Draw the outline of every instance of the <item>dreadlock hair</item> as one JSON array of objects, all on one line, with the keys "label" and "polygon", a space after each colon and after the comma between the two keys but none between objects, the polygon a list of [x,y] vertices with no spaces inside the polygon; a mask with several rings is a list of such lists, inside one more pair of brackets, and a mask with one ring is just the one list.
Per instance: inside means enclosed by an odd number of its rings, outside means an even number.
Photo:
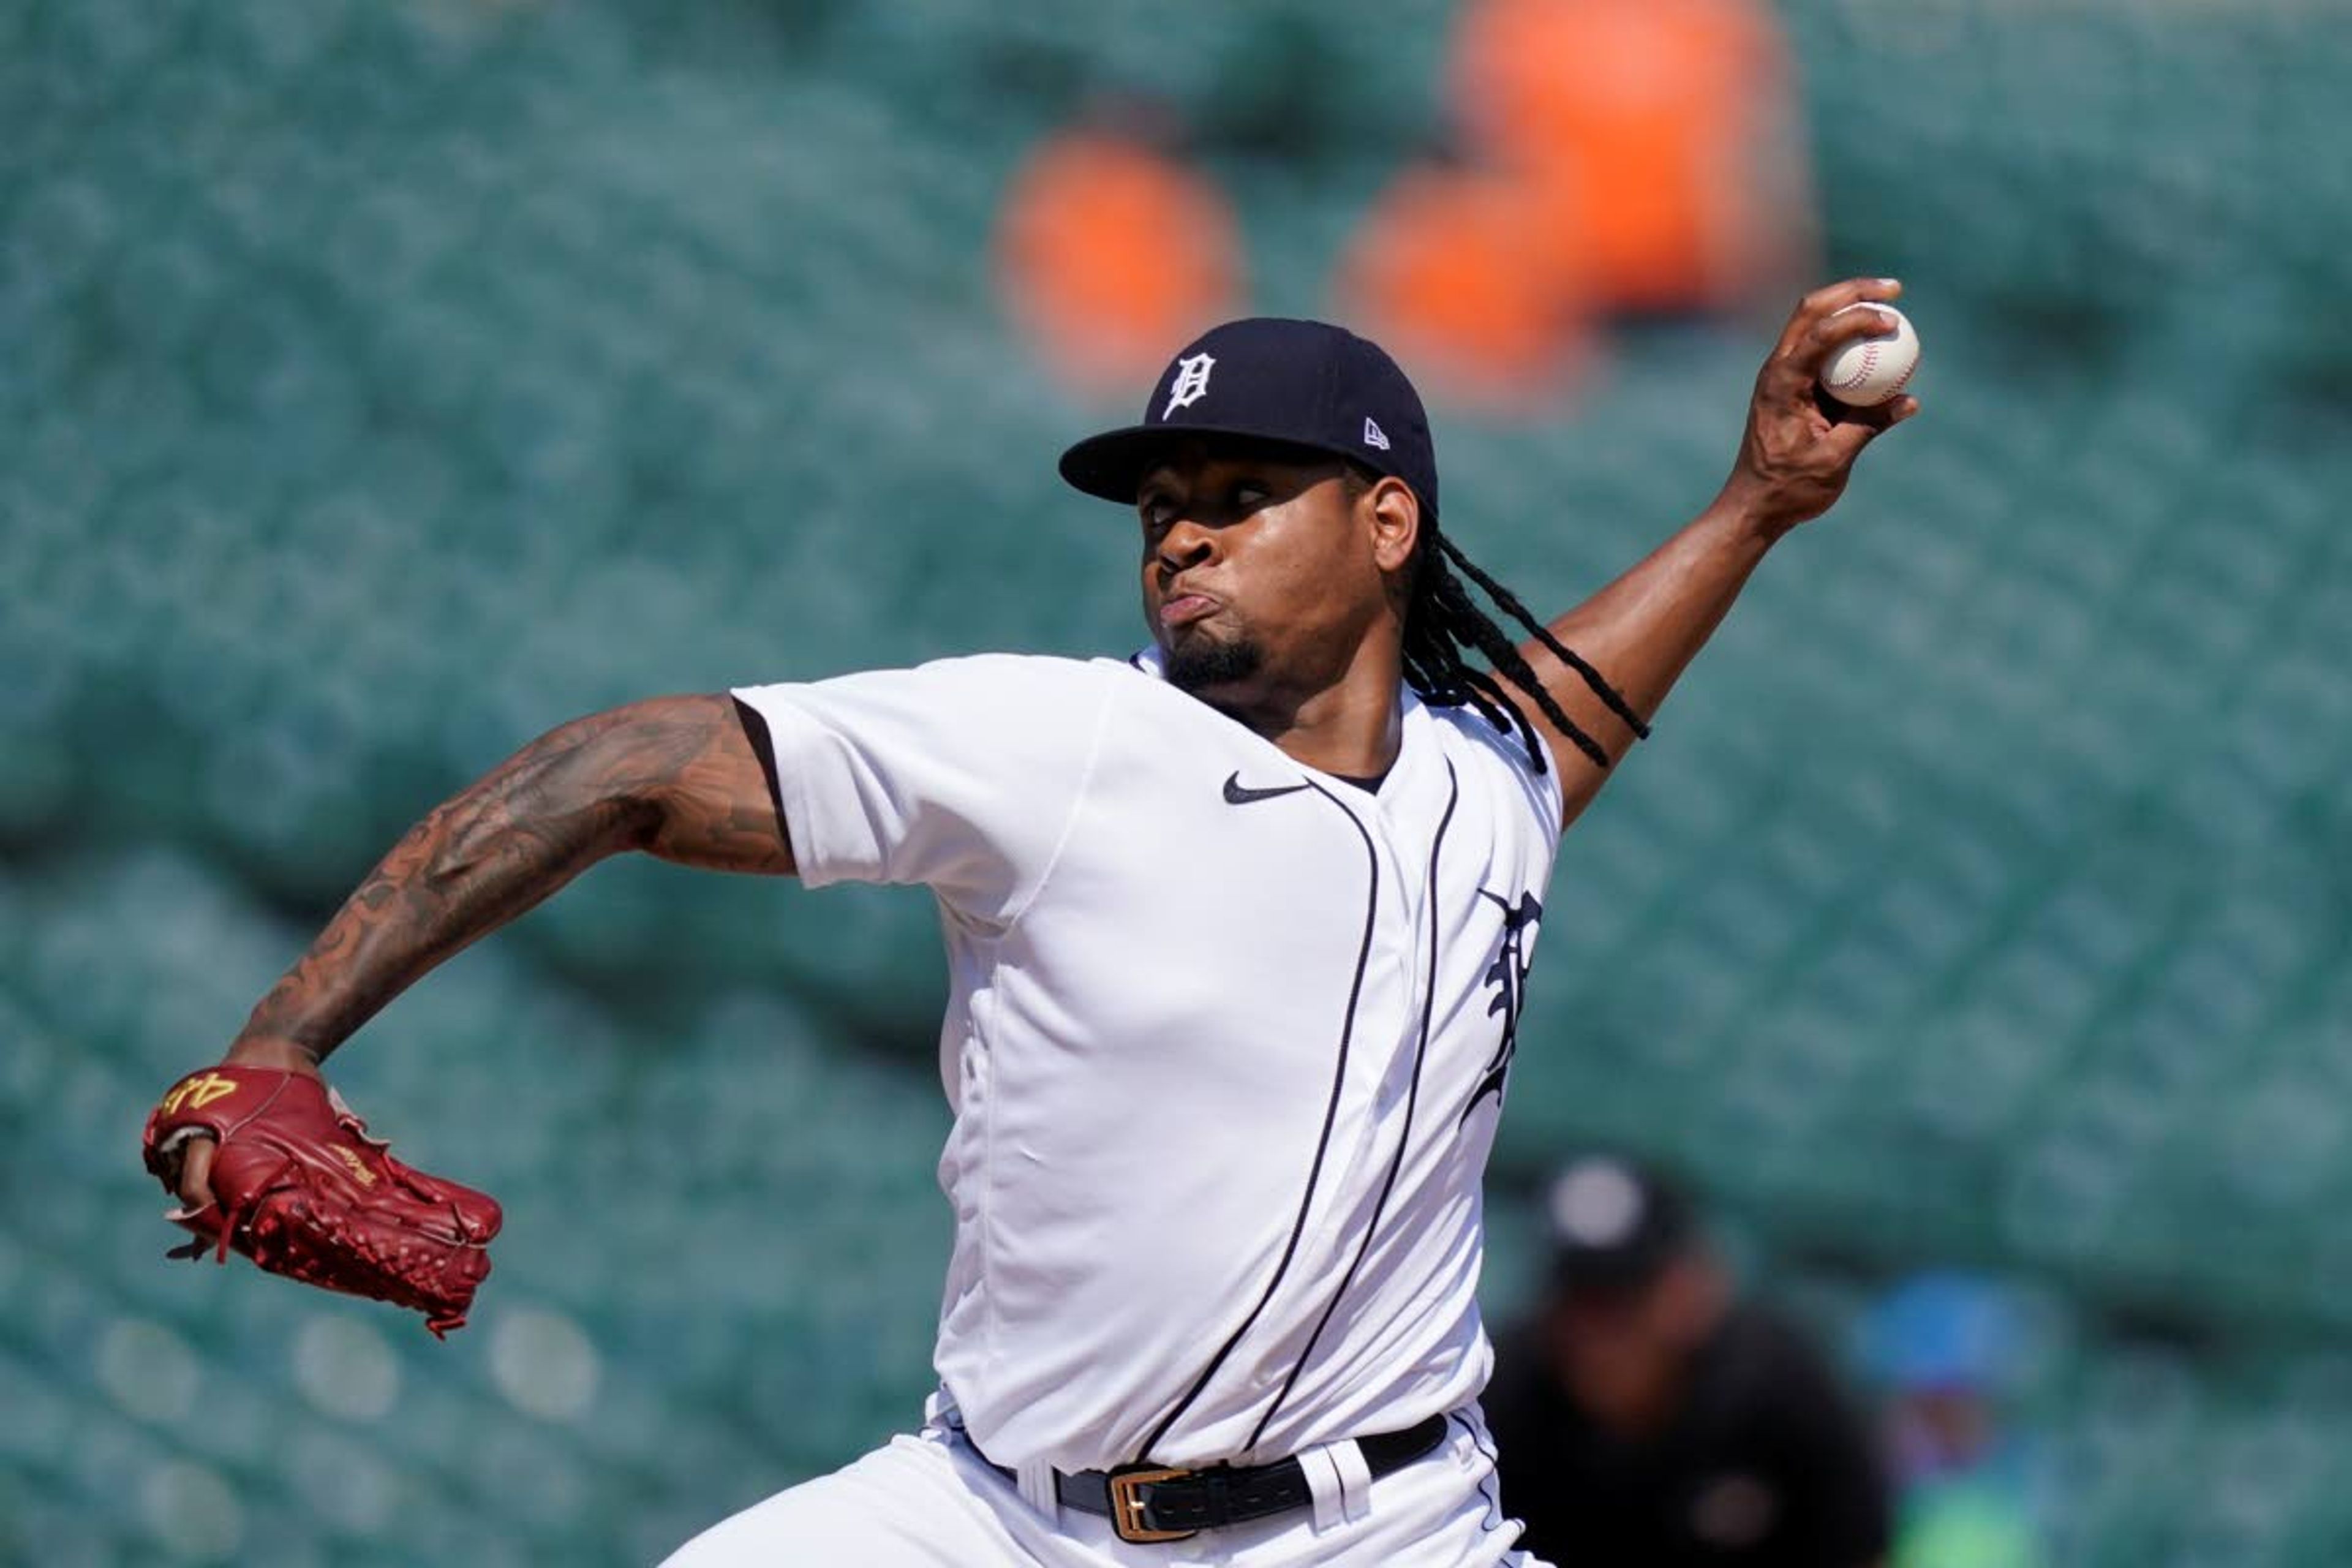
[{"label": "dreadlock hair", "polygon": [[[1437,528],[1434,518],[1426,517],[1403,632],[1402,657],[1406,683],[1432,706],[1470,706],[1505,734],[1516,730],[1535,770],[1546,769],[1545,752],[1528,720],[1501,682],[1507,680],[1535,703],[1540,713],[1597,766],[1606,769],[1612,762],[1603,747],[1567,715],[1538,679],[1512,637],[1477,605],[1461,580],[1467,576],[1496,606],[1580,678],[1607,708],[1640,738],[1647,739],[1651,729],[1596,668],[1556,638],[1517,596],[1471,560]],[[1347,468],[1351,497],[1366,492],[1376,477],[1351,460]],[[1466,663],[1466,652],[1481,653],[1493,668],[1493,674]]]}]

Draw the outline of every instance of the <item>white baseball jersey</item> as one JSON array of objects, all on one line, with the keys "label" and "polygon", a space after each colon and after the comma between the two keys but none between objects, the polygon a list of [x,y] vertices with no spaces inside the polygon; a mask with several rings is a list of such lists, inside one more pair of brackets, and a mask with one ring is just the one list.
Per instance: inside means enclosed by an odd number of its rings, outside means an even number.
[{"label": "white baseball jersey", "polygon": [[1474,1296],[1482,1258],[1481,1178],[1501,1103],[1560,816],[1558,784],[1476,714],[1402,699],[1401,754],[1376,793],[1310,768],[1161,679],[1156,653],[1124,661],[986,656],[734,694],[766,721],[785,819],[803,880],[922,883],[939,899],[952,976],[940,1063],[955,1120],[938,1173],[956,1221],[935,1364],[971,1436],[992,1459],[1081,1471],[1147,1458],[1170,1464],[1267,1461],[1328,1439],[1399,1428],[1475,1399],[1491,1362]]}]

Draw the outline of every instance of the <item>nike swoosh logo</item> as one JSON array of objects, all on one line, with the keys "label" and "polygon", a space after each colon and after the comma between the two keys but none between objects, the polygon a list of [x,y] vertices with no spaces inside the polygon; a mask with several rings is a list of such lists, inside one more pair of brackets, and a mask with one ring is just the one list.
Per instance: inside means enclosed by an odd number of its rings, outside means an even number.
[{"label": "nike swoosh logo", "polygon": [[1228,805],[1239,805],[1303,791],[1312,786],[1304,783],[1267,788],[1253,788],[1241,785],[1237,771],[1223,784],[1223,795]]}]

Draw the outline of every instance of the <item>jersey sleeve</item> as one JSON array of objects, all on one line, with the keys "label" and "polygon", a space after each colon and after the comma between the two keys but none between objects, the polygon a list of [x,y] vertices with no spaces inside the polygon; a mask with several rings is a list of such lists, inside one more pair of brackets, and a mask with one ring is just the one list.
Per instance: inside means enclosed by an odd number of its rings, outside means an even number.
[{"label": "jersey sleeve", "polygon": [[925,885],[959,916],[987,924],[1008,924],[1042,886],[1085,784],[1114,689],[1088,665],[1067,660],[994,655],[938,661],[909,669],[866,672],[816,682],[742,687],[731,692],[751,721],[764,727],[772,784],[800,876],[812,888],[847,880]]}]

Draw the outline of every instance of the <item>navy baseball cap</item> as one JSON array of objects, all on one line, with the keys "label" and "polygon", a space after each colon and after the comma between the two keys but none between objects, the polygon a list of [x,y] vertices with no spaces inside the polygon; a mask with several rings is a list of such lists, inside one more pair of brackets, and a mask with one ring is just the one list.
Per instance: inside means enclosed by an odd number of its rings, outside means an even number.
[{"label": "navy baseball cap", "polygon": [[1063,454],[1058,468],[1067,482],[1088,494],[1130,506],[1150,468],[1176,442],[1192,436],[1229,436],[1284,443],[1344,457],[1409,484],[1432,521],[1438,513],[1438,480],[1432,437],[1423,404],[1402,371],[1383,349],[1328,322],[1278,318],[1249,318],[1218,325],[1182,349],[1168,365],[1144,409],[1142,422],[1083,439]]}]

